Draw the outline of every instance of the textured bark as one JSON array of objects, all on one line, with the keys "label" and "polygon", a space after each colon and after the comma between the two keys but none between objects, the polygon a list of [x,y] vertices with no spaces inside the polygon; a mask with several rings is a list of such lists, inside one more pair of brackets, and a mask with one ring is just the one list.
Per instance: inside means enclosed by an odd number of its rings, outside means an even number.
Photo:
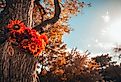
[{"label": "textured bark", "polygon": [[[1,45],[0,51],[4,51],[2,52],[0,52],[0,53],[2,57],[1,65],[0,65],[2,69],[1,70],[1,80],[0,82],[33,82],[33,78],[32,75],[34,71],[34,63],[36,62],[32,55],[28,54],[26,54],[22,52],[17,48],[15,47],[17,46],[13,46],[8,42],[5,42],[5,45]],[[11,47],[11,45],[14,50],[13,53],[14,53],[13,55],[9,54],[8,49],[10,47]]]},{"label": "textured bark", "polygon": [[[6,3],[7,5],[0,15],[0,39],[1,39],[3,44],[0,45],[0,82],[33,82],[33,77],[32,75],[34,71],[34,67],[36,62],[36,60],[31,54],[27,53],[26,53],[22,51],[16,46],[12,45],[8,40],[7,42],[7,38],[9,37],[7,34],[7,29],[6,31],[5,27],[8,23],[10,20],[14,20],[17,19],[22,21],[26,24],[24,25],[30,26],[31,24],[30,19],[32,20],[30,15],[32,15],[30,10],[32,6],[31,0],[6,0]],[[13,51],[9,51],[9,48],[13,49],[11,50]]]}]

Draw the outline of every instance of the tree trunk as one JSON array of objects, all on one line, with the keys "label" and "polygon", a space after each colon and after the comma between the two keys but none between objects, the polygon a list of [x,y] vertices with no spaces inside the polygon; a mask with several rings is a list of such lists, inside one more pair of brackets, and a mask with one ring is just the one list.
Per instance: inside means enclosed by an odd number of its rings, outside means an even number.
[{"label": "tree trunk", "polygon": [[32,21],[31,15],[32,17],[32,12],[31,10],[33,6],[33,0],[6,0],[6,5],[5,9],[1,12],[0,17],[0,32],[1,30],[0,35],[1,42],[2,44],[0,46],[0,82],[33,82],[34,80],[33,75],[32,75],[34,71],[34,67],[36,62],[36,58],[33,57],[33,56],[28,53],[22,52],[18,47],[11,44],[7,39],[8,38],[7,36],[7,32],[5,28],[5,27],[11,19],[12,20],[16,20],[14,19],[20,20],[24,22],[26,26],[31,26],[32,24],[31,19]]}]

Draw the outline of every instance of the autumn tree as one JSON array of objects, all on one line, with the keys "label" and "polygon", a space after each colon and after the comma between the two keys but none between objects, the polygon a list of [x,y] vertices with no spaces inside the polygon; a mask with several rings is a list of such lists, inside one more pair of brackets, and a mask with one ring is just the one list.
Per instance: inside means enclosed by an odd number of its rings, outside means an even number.
[{"label": "autumn tree", "polygon": [[58,54],[58,55],[54,56],[53,61],[51,60],[52,61],[48,61],[52,64],[48,65],[50,68],[50,70],[45,72],[46,69],[45,68],[39,76],[40,80],[43,82],[52,82],[50,81],[57,82],[94,82],[102,80],[101,74],[100,76],[98,69],[99,71],[99,64],[98,64],[94,61],[93,61],[88,58],[88,54],[87,52],[81,53],[78,51],[76,50],[78,49],[72,49],[71,52],[65,51],[65,54],[61,55],[63,54],[60,55],[58,53],[55,54]]},{"label": "autumn tree", "polygon": [[[1,44],[0,53],[1,57],[0,55],[0,81],[3,82],[31,82],[36,81],[36,76],[34,73],[35,69],[35,65],[37,61],[38,60],[34,57],[36,56],[40,53],[37,53],[42,51],[40,50],[44,50],[45,42],[42,38],[46,38],[38,33],[41,33],[43,29],[42,27],[46,26],[48,24],[53,24],[57,21],[58,21],[61,10],[58,0],[54,0],[54,2],[53,6],[55,6],[55,8],[54,12],[55,12],[54,16],[50,19],[49,18],[44,20],[43,22],[38,23],[38,25],[37,26],[35,20],[34,22],[33,14],[36,9],[43,10],[44,13],[44,9],[40,4],[39,0],[7,0],[2,2],[5,2],[1,4],[6,4],[3,11],[0,14],[0,40]],[[35,42],[36,44],[36,45],[34,44]],[[36,7],[37,5],[37,9]]]},{"label": "autumn tree", "polygon": [[[48,60],[53,60],[52,56],[54,56],[57,52],[58,53],[62,56],[61,57],[56,59],[60,62],[61,59],[63,59],[62,54],[65,54],[65,52],[60,50],[60,49],[64,49],[65,44],[63,44],[62,39],[63,34],[65,33],[69,33],[71,29],[70,29],[68,25],[68,21],[72,14],[75,15],[79,12],[79,9],[89,5],[90,7],[90,4],[86,4],[77,0],[70,0],[72,1],[66,0],[64,1],[58,0],[11,0],[5,0],[0,1],[0,8],[3,8],[0,14],[0,64],[0,81],[3,82],[33,82],[37,81],[36,72],[35,73],[36,62],[40,61],[41,62],[45,61],[43,56],[46,54]],[[63,62],[59,64],[62,64],[66,62]],[[50,54],[56,53],[53,55]],[[55,51],[58,50],[60,51]],[[47,56],[50,55],[51,55],[51,56]]]},{"label": "autumn tree", "polygon": [[99,67],[99,71],[102,77],[103,77],[103,81],[108,82],[106,81],[111,82],[111,81],[114,82],[120,82],[121,78],[120,80],[121,76],[120,73],[121,75],[120,70],[121,72],[121,67],[118,63],[117,65],[117,62],[112,60],[112,57],[108,54],[102,54],[101,56],[97,56],[93,58],[92,59],[96,61],[100,66]]}]

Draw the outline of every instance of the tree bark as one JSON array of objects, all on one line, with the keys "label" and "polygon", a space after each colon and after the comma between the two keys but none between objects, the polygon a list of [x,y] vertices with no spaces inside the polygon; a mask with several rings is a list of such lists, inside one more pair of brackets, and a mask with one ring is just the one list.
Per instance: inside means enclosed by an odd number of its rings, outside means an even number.
[{"label": "tree bark", "polygon": [[[0,40],[2,44],[0,46],[0,82],[33,82],[34,79],[32,75],[35,70],[34,69],[35,64],[36,62],[36,58],[35,58],[31,55],[28,53],[26,53],[22,51],[16,46],[12,45],[7,39],[9,36],[7,34],[7,29],[6,31],[5,27],[9,22],[11,20],[20,20],[24,22],[26,26],[31,26],[32,24],[32,20],[31,15],[32,17],[32,12],[31,10],[33,6],[32,7],[33,3],[33,0],[6,0],[6,5],[5,9],[1,12],[0,17],[0,39],[2,40]],[[12,51],[8,50],[11,49]]]}]

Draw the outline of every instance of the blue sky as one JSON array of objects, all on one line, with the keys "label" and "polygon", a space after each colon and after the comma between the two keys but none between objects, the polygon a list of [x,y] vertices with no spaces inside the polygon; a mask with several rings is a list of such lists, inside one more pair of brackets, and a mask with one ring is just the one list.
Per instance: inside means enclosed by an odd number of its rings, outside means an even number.
[{"label": "blue sky", "polygon": [[70,26],[70,27],[74,29],[70,34],[65,34],[64,38],[63,39],[64,42],[67,43],[67,47],[69,48],[73,48],[76,47],[80,50],[84,50],[82,51],[88,50],[93,53],[95,54],[98,53],[102,53],[111,52],[112,48],[118,44],[120,44],[121,42],[120,35],[121,37],[121,0],[81,0],[87,3],[91,3],[92,5],[92,7],[87,7],[81,10],[83,11],[77,15],[79,16],[73,16],[69,22]]}]

